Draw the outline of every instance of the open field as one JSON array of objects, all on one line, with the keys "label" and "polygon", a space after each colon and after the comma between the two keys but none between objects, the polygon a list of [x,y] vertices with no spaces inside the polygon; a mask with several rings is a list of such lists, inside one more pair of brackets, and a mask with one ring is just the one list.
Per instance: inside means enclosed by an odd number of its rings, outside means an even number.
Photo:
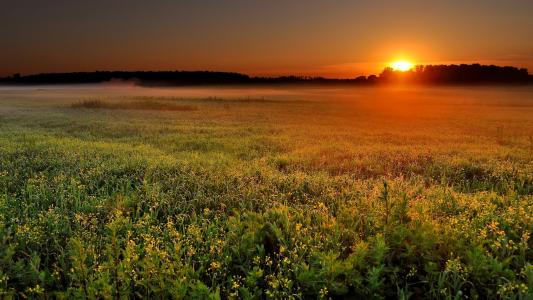
[{"label": "open field", "polygon": [[453,299],[465,297],[530,299],[533,292],[533,136],[533,88],[399,88],[187,89],[99,88],[75,87],[32,89],[0,88],[0,296],[55,296],[61,298],[287,298],[421,298]]}]

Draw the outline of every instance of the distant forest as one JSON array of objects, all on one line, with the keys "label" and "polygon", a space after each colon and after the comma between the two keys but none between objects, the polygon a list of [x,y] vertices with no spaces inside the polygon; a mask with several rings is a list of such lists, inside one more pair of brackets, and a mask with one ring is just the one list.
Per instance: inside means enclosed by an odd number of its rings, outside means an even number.
[{"label": "distant forest", "polygon": [[397,71],[386,67],[380,75],[361,76],[349,79],[335,79],[319,77],[297,76],[263,77],[254,77],[239,73],[206,71],[108,71],[61,73],[50,73],[27,75],[16,74],[0,79],[0,84],[9,85],[77,84],[85,84],[111,82],[122,82],[127,81],[142,86],[178,86],[201,85],[251,85],[274,84],[345,84],[368,85],[399,83],[407,83],[431,85],[438,84],[462,84],[466,85],[475,84],[533,84],[533,75],[528,74],[527,69],[507,66],[503,67],[491,65],[469,64],[459,65],[420,65],[407,72]]}]

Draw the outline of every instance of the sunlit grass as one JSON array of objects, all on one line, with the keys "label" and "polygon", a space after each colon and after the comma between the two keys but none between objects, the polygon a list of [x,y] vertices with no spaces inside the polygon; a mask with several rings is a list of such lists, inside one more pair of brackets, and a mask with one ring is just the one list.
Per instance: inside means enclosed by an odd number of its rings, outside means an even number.
[{"label": "sunlit grass", "polygon": [[[139,297],[152,298],[405,298],[409,297],[452,298],[528,298],[532,292],[533,168],[533,106],[530,90],[450,90],[385,91],[356,89],[349,91],[310,92],[304,96],[255,100],[157,97],[152,99],[119,96],[98,91],[93,95],[48,95],[25,94],[0,96],[0,293],[4,296],[30,297],[103,298]],[[135,101],[196,108],[186,112],[144,107]],[[79,103],[77,99],[99,99]]]}]

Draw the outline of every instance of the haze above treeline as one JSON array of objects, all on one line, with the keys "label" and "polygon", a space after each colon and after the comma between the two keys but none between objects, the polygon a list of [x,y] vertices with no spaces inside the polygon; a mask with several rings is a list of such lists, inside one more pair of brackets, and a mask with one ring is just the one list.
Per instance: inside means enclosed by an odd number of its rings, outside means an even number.
[{"label": "haze above treeline", "polygon": [[199,85],[249,85],[272,84],[357,84],[362,85],[393,84],[397,83],[434,85],[453,84],[465,85],[472,84],[533,84],[533,75],[529,74],[527,69],[508,66],[503,67],[492,65],[467,64],[459,65],[419,65],[408,71],[398,71],[389,67],[384,69],[379,75],[359,76],[346,79],[337,79],[321,77],[301,76],[255,77],[240,73],[232,72],[206,71],[104,71],[60,73],[46,73],[27,75],[14,74],[0,79],[0,84],[7,85],[76,84],[90,84],[110,82],[123,83],[128,82],[143,86],[176,86]]}]

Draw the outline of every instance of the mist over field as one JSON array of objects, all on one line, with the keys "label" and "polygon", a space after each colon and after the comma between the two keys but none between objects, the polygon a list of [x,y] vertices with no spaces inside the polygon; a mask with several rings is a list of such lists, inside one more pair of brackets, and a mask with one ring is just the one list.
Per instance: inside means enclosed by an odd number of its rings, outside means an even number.
[{"label": "mist over field", "polygon": [[399,107],[402,99],[408,99],[417,102],[421,100],[437,104],[446,105],[452,103],[473,103],[481,101],[481,104],[492,105],[496,102],[502,104],[518,102],[527,106],[532,100],[533,87],[527,85],[523,86],[493,86],[489,85],[469,86],[428,86],[412,85],[370,86],[357,86],[351,87],[347,85],[332,86],[316,84],[300,85],[281,84],[277,85],[237,85],[233,86],[229,85],[218,86],[214,85],[177,87],[146,87],[138,86],[133,83],[122,82],[114,83],[99,84],[39,85],[0,85],[0,91],[4,100],[8,100],[9,96],[31,98],[49,98],[77,100],[98,97],[110,98],[115,97],[163,97],[163,100],[200,100],[209,98],[223,100],[251,99],[260,100],[288,100],[349,101],[361,101],[370,104],[377,100],[391,101]]}]

